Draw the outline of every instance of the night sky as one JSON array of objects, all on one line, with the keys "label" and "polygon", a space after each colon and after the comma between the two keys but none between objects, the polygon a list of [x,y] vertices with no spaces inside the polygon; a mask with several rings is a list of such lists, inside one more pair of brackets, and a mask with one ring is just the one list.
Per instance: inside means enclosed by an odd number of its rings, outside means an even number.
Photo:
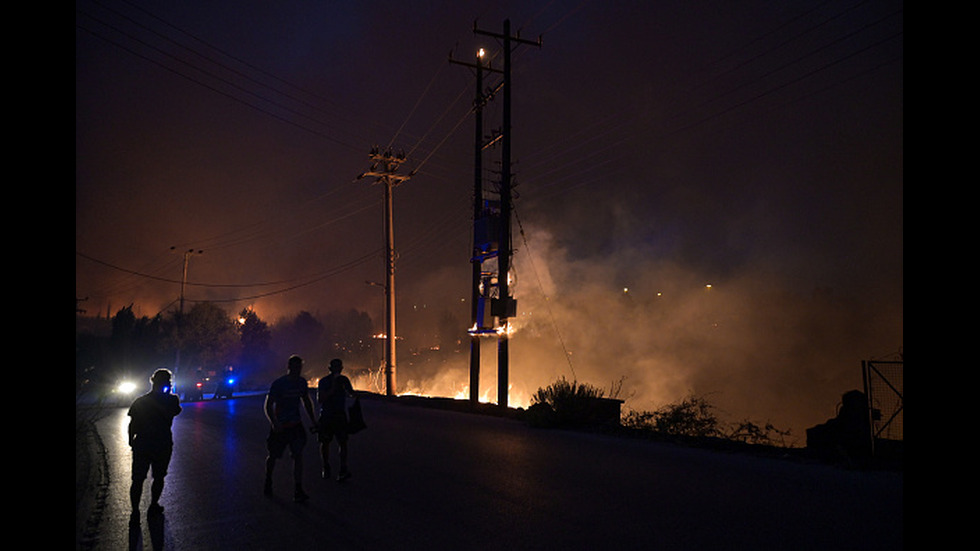
[{"label": "night sky", "polygon": [[[903,348],[903,2],[894,1],[430,1],[222,1],[78,0],[76,6],[76,294],[89,314],[104,316],[132,303],[138,315],[152,316],[175,307],[185,250],[204,251],[189,258],[186,300],[213,302],[234,313],[249,305],[268,322],[303,311],[364,310],[383,323],[383,291],[367,283],[384,281],[382,187],[357,176],[369,169],[372,146],[406,153],[406,170],[418,171],[394,195],[399,334],[429,338],[448,315],[468,327],[472,214],[474,73],[448,59],[472,62],[482,46],[502,69],[501,43],[472,30],[501,32],[507,18],[513,34],[542,43],[513,49],[514,290],[519,312],[511,348],[512,399],[563,376],[606,388],[621,380],[628,407],[648,410],[691,394],[707,396],[730,418],[770,421],[802,438],[804,428],[832,417],[842,392],[861,387],[860,361],[895,357]],[[487,134],[500,126],[503,98],[497,97],[483,113]],[[499,179],[499,150],[489,150],[483,162],[488,187]],[[485,388],[493,389],[493,349],[484,353]]]}]

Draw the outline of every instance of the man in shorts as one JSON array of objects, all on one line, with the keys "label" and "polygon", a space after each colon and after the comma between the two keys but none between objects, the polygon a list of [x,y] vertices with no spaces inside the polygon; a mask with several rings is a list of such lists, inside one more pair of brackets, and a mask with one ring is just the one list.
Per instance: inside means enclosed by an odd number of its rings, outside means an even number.
[{"label": "man in shorts", "polygon": [[289,447],[293,461],[294,500],[298,502],[307,501],[308,495],[303,491],[302,484],[303,452],[307,439],[301,416],[301,403],[314,427],[317,423],[309,393],[307,380],[301,376],[304,361],[298,356],[293,355],[288,359],[287,374],[277,379],[272,384],[265,400],[265,412],[271,426],[267,442],[268,455],[266,461],[266,470],[264,490],[266,495],[272,495],[272,476],[276,462]]},{"label": "man in shorts", "polygon": [[320,379],[318,383],[317,397],[320,407],[320,422],[318,432],[322,465],[322,478],[330,479],[329,452],[329,447],[333,438],[337,439],[339,447],[340,470],[337,477],[338,483],[350,477],[350,472],[348,468],[348,422],[346,404],[347,396],[354,396],[354,391],[348,377],[342,375],[343,365],[341,359],[332,359],[329,366],[329,375]]},{"label": "man in shorts", "polygon": [[142,497],[143,485],[152,467],[151,503],[146,514],[153,515],[162,513],[163,508],[159,503],[173,450],[172,421],[182,410],[177,396],[171,393],[172,385],[172,375],[169,370],[160,368],[150,378],[151,390],[134,401],[128,412],[130,419],[128,430],[128,440],[132,450],[132,476],[130,492],[132,511],[131,522],[139,524],[139,505]]}]

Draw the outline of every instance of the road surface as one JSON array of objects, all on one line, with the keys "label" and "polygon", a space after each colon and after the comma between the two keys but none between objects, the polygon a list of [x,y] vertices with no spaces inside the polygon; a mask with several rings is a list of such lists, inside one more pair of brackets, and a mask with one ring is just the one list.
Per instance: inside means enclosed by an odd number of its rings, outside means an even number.
[{"label": "road surface", "polygon": [[568,431],[535,429],[512,419],[416,407],[374,396],[362,401],[369,429],[351,438],[351,479],[342,483],[319,479],[319,459],[312,441],[305,451],[307,503],[293,503],[289,457],[277,465],[274,497],[262,495],[266,429],[261,396],[182,404],[185,410],[174,421],[175,452],[162,501],[166,511],[161,519],[146,519],[149,483],[144,491],[142,523],[130,529],[129,485],[130,453],[126,440],[126,408],[113,410],[97,424],[107,455],[109,480],[92,549],[243,550],[414,550],[471,549],[502,550],[542,549],[671,550],[893,550],[903,548],[903,474],[899,472],[857,472],[824,465],[688,448],[671,444]]}]

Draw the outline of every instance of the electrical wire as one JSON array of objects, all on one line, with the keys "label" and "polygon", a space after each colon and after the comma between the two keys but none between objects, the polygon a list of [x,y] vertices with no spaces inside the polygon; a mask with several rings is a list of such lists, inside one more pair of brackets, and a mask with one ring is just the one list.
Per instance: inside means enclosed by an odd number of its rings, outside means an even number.
[{"label": "electrical wire", "polygon": [[[543,196],[548,189],[553,189],[555,194],[602,180],[602,171],[616,160],[610,154],[625,142],[627,133],[623,132],[620,139],[604,140],[605,147],[595,150],[587,156],[575,152],[585,147],[588,142],[598,140],[602,134],[592,134],[591,139],[578,141],[567,139],[570,145],[562,150],[557,143],[548,144],[531,156],[532,161],[526,167],[529,173],[523,181],[540,184],[533,187],[537,197]],[[100,19],[84,14],[138,43],[179,63],[183,66],[200,71],[257,101],[262,101],[282,109],[284,116],[247,100],[228,93],[186,73],[167,66],[116,41],[115,45],[143,59],[230,99],[258,110],[282,122],[299,128],[350,149],[364,150],[352,142],[314,129],[307,123],[322,124],[319,120],[297,111],[271,98],[245,88],[199,66],[194,66]],[[704,116],[674,130],[676,132],[689,129],[717,119],[819,73],[901,35],[897,33],[858,50],[796,78],[775,85],[749,98],[733,104],[708,116]],[[237,246],[268,235],[261,222],[214,237],[214,247],[230,247]],[[415,174],[419,172],[454,134],[473,111],[467,110],[435,144],[415,169]],[[430,80],[403,123],[393,134],[390,145],[401,135],[409,121],[417,111],[443,71],[441,66]],[[411,151],[416,152],[433,132],[440,121],[449,114],[465,92],[465,87],[433,123],[428,131],[417,140]],[[293,235],[308,233],[368,209],[371,205],[363,205],[354,209],[349,209],[346,215],[328,218]],[[606,117],[603,121],[618,120],[620,126],[606,128],[603,132],[609,136],[628,125],[627,113]],[[256,84],[262,84],[257,80],[197,51],[189,50],[196,55],[229,70]],[[588,2],[582,2],[575,8],[568,10],[547,28],[549,32],[568,19],[572,14],[580,12]],[[310,108],[318,107],[280,90],[275,91]],[[802,61],[802,57],[769,71],[763,76],[770,76],[794,63]],[[167,280],[132,270],[127,270],[132,275],[157,280]],[[75,27],[105,40],[111,40],[77,23]],[[699,107],[720,100],[725,96],[715,96],[695,105]],[[432,231],[427,238],[420,237],[416,247],[421,248],[425,242],[432,242]],[[170,27],[207,45],[207,43],[165,22]],[[257,67],[237,58],[233,58],[254,70],[261,71]],[[760,55],[739,64],[739,68],[759,59]],[[273,284],[273,281],[255,284],[240,285],[253,287]],[[728,95],[748,85],[744,83],[724,94]],[[572,155],[573,161],[562,164],[561,159]],[[266,72],[261,73],[288,84],[286,81]],[[237,285],[209,284],[215,287],[233,287]],[[543,8],[530,20],[533,21],[544,12]],[[567,173],[564,177],[556,177],[562,169]],[[565,185],[570,179],[576,179],[577,183]],[[558,165],[546,168],[549,161]],[[163,20],[139,8],[159,21]],[[854,31],[851,35],[855,36],[861,31]],[[590,177],[589,172],[600,173]],[[768,53],[776,50],[771,47]],[[843,37],[836,42],[844,41]],[[159,35],[170,41],[166,36]]]}]

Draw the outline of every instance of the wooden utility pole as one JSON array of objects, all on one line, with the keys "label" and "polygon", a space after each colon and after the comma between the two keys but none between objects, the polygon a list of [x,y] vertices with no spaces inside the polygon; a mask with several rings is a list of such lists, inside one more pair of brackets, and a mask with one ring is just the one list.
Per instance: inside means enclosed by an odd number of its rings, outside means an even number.
[{"label": "wooden utility pole", "polygon": [[[203,250],[189,249],[183,253],[183,264],[179,298],[179,310],[175,321],[176,337],[176,345],[175,358],[173,372],[174,379],[178,381],[181,359],[181,352],[183,340],[182,330],[184,311],[185,297],[184,293],[187,277],[189,258],[196,254],[203,254]],[[176,247],[172,245],[171,250],[176,252]]]},{"label": "wooden utility pole", "polygon": [[405,156],[401,154],[393,155],[390,151],[382,153],[375,147],[371,153],[372,165],[368,172],[359,175],[358,179],[365,177],[376,177],[375,183],[384,184],[384,196],[386,255],[385,263],[386,275],[385,291],[386,295],[386,318],[385,355],[386,395],[391,396],[395,395],[396,389],[395,300],[395,264],[392,191],[394,187],[409,179],[411,174],[405,175],[395,174],[401,164],[405,162]]}]

